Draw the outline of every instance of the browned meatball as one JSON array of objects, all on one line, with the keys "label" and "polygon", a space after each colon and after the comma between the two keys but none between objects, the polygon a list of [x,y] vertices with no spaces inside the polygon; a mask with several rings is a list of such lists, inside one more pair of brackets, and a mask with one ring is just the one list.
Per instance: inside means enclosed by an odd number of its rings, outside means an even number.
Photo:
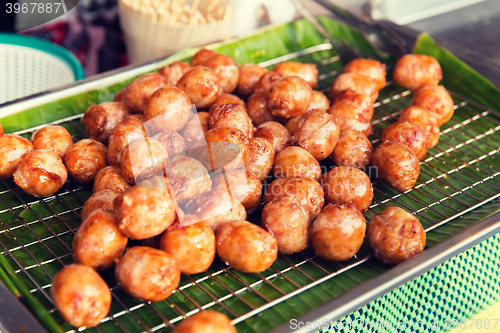
[{"label": "browned meatball", "polygon": [[259,125],[255,134],[256,137],[261,137],[269,141],[273,146],[276,153],[278,153],[290,145],[291,136],[286,127],[275,121],[269,121]]},{"label": "browned meatball", "polygon": [[219,84],[216,74],[208,68],[203,66],[197,66],[185,73],[178,82],[177,87],[185,92],[193,104],[195,104],[196,108],[201,109],[208,108],[213,103],[214,103],[219,94],[222,90]]},{"label": "browned meatball", "polygon": [[277,240],[270,234],[258,226],[246,221],[235,221],[224,225],[216,232],[217,252],[221,260],[236,270],[247,273],[256,273],[264,271],[270,267],[277,258],[278,248]]},{"label": "browned meatball", "polygon": [[156,140],[165,148],[169,156],[176,155],[185,154],[187,149],[186,140],[178,133],[170,130],[166,130],[166,131],[156,134],[152,137]]},{"label": "browned meatball", "polygon": [[153,138],[148,137],[146,138],[140,138],[133,141],[128,145],[123,154],[121,168],[122,175],[129,184],[134,184],[154,175],[158,175],[163,174],[163,169],[165,165],[165,161],[168,157],[167,151],[158,141]]},{"label": "browned meatball", "polygon": [[144,114],[132,114],[124,121],[128,123],[129,121],[133,122],[137,122],[140,125],[144,123],[145,121],[145,119]]},{"label": "browned meatball", "polygon": [[298,122],[291,140],[292,144],[298,145],[308,151],[315,158],[319,161],[328,157],[334,149],[337,143],[339,136],[339,127],[332,116],[323,110],[318,110],[314,109],[305,113]]},{"label": "browned meatball", "polygon": [[126,105],[126,88],[123,88],[114,95],[113,101],[121,103]]},{"label": "browned meatball", "polygon": [[306,112],[310,104],[312,97],[312,90],[308,83],[299,77],[295,76],[287,76],[278,80],[272,89],[269,98],[268,105],[273,115],[285,118],[291,118],[302,114]]},{"label": "browned meatball", "polygon": [[442,125],[452,118],[454,111],[454,103],[450,95],[444,87],[440,85],[439,86],[427,85],[420,88],[414,92],[413,99],[413,104],[417,106],[425,108],[429,110],[435,114],[437,118],[437,122],[440,127]]},{"label": "browned meatball", "polygon": [[289,254],[301,251],[308,247],[308,234],[311,224],[311,220],[308,213],[293,195],[287,195],[278,197],[266,204],[262,212],[262,225],[270,234],[276,238],[278,245],[278,252],[284,254]]},{"label": "browned meatball", "polygon": [[274,67],[273,71],[280,73],[284,76],[297,76],[301,78],[307,82],[312,88],[316,88],[318,81],[318,71],[315,65],[311,63],[287,62],[283,62],[278,64]]},{"label": "browned meatball", "polygon": [[359,58],[351,61],[344,67],[343,73],[354,73],[366,76],[370,78],[375,81],[377,90],[380,90],[384,88],[386,83],[386,74],[385,65],[376,60]]},{"label": "browned meatball", "polygon": [[167,81],[160,74],[156,73],[148,73],[150,74],[145,74],[137,78],[127,85],[126,89],[125,104],[129,107],[132,112],[137,113],[143,113],[145,105],[149,98],[156,90],[168,86]]},{"label": "browned meatball", "polygon": [[84,220],[94,211],[98,209],[108,210],[113,212],[114,208],[113,202],[116,197],[122,193],[118,192],[109,190],[105,190],[103,191],[95,192],[92,196],[88,198],[84,204],[80,215],[82,220]]},{"label": "browned meatball", "polygon": [[162,250],[172,255],[179,265],[181,273],[188,275],[201,273],[206,271],[212,263],[215,255],[216,248],[215,239],[215,235],[213,231],[204,221],[193,224],[182,226],[177,222],[166,230],[162,235],[160,242],[160,246]]},{"label": "browned meatball", "polygon": [[250,172],[262,182],[264,182],[267,177],[271,172],[274,161],[275,155],[275,151],[273,147],[269,141],[263,138],[255,137],[249,139],[249,148],[246,153],[243,157],[246,170]]},{"label": "browned meatball", "polygon": [[122,289],[129,294],[134,297],[148,301],[155,302],[163,300],[170,296],[177,287],[180,281],[180,271],[179,266],[173,256],[164,251],[148,247],[137,246],[129,248],[118,262],[115,269],[115,278]]},{"label": "browned meatball", "polygon": [[381,213],[373,217],[368,225],[366,233],[367,239],[370,245],[372,252],[377,259],[384,263],[394,265],[398,264],[418,254],[424,250],[426,241],[426,234],[420,222],[417,218],[406,211],[398,207],[388,207]]},{"label": "browned meatball", "polygon": [[312,92],[312,96],[311,101],[309,105],[308,110],[309,111],[313,109],[319,109],[326,110],[330,108],[330,103],[327,97],[322,93],[318,91],[314,90]]},{"label": "browned meatball", "polygon": [[[238,201],[233,198],[226,189],[218,188],[195,196],[185,205],[185,211],[189,214],[195,215],[198,219],[198,221],[205,221],[215,232],[223,225],[231,221],[244,221],[247,215],[244,206]],[[181,219],[181,224],[184,224]]]},{"label": "browned meatball", "polygon": [[73,143],[73,139],[69,133],[64,127],[60,126],[47,126],[38,130],[32,135],[31,140],[33,144],[35,150],[41,149],[45,149],[53,152],[57,154],[60,158],[64,158],[67,151]]},{"label": "browned meatball", "polygon": [[437,60],[433,57],[421,54],[406,54],[398,60],[394,69],[393,76],[394,79],[397,84],[402,86],[411,90],[415,90],[425,85],[437,85],[442,78],[442,70]]},{"label": "browned meatball", "polygon": [[193,113],[191,109],[191,102],[187,95],[182,90],[175,87],[169,86],[170,87],[161,88],[153,93],[145,105],[144,113],[147,123],[156,133],[166,131],[164,130],[179,131],[184,127]]},{"label": "browned meatball", "polygon": [[217,98],[214,103],[210,106],[209,111],[211,113],[213,109],[219,105],[230,104],[237,104],[241,106],[242,108],[246,110],[246,106],[244,101],[237,96],[229,93],[224,93],[217,97]]},{"label": "browned meatball", "polygon": [[74,179],[83,184],[87,184],[92,182],[99,171],[107,165],[107,150],[106,146],[99,142],[91,139],[84,139],[78,142],[77,142],[70,147],[65,156],[64,161],[68,172]]},{"label": "browned meatball", "polygon": [[231,325],[231,321],[224,315],[218,312],[210,310],[204,310],[194,315],[190,316],[184,320],[174,329],[173,333],[236,333],[236,329]]},{"label": "browned meatball", "polygon": [[265,203],[269,203],[278,198],[286,196],[294,196],[299,204],[301,204],[308,214],[311,221],[319,214],[324,204],[324,193],[320,184],[315,180],[308,178],[279,178],[272,182],[267,188],[263,198]]},{"label": "browned meatball", "polygon": [[209,130],[208,125],[209,112],[199,112],[196,114],[192,115],[185,127],[184,127],[180,133],[185,140],[188,148],[200,143],[200,141],[204,140],[205,133]]},{"label": "browned meatball", "polygon": [[125,150],[129,143],[136,139],[145,137],[146,133],[141,121],[135,118],[131,117],[115,128],[109,138],[108,143],[107,160],[110,165],[121,166],[122,157]]},{"label": "browned meatball", "polygon": [[90,138],[105,143],[107,143],[109,137],[114,129],[128,117],[129,113],[128,109],[124,104],[117,102],[103,102],[103,103],[91,105],[84,114],[81,121],[85,128],[86,135]]},{"label": "browned meatball", "polygon": [[366,224],[365,219],[361,212],[351,203],[343,205],[335,205],[329,204],[323,209],[314,222],[313,226],[310,233],[310,239],[311,245],[318,256],[324,259],[332,261],[345,261],[350,259],[358,252],[362,245],[366,228]]},{"label": "browned meatball", "polygon": [[18,135],[8,134],[0,136],[0,179],[10,179],[18,166],[21,162],[33,149],[33,144],[28,140]]},{"label": "browned meatball", "polygon": [[120,168],[115,166],[106,166],[99,171],[95,177],[93,187],[93,193],[97,192],[107,190],[118,192],[122,192],[131,186],[127,182],[122,175]]},{"label": "browned meatball", "polygon": [[299,116],[297,116],[288,120],[285,125],[285,126],[291,135],[293,136],[298,125],[302,120],[305,114]]},{"label": "browned meatball", "polygon": [[233,171],[226,172],[215,177],[213,184],[213,188],[222,191],[228,191],[230,195],[242,204],[247,211],[252,211],[260,204],[261,200],[263,186],[259,179],[250,172],[243,170],[231,170]]},{"label": "browned meatball", "polygon": [[262,93],[269,94],[275,85],[283,76],[282,74],[274,71],[269,71],[264,74],[261,77],[257,83],[255,87],[255,93]]},{"label": "browned meatball", "polygon": [[160,234],[170,226],[175,221],[176,215],[176,208],[168,187],[168,180],[161,176],[156,176],[131,187],[114,199],[114,210],[118,220],[118,227],[125,235],[132,239],[146,239]]},{"label": "browned meatball", "polygon": [[363,172],[356,168],[348,166],[339,166],[325,173],[323,179],[323,189],[325,193],[325,200],[330,203],[337,204],[343,204],[352,203],[362,212],[366,211],[369,207],[372,201],[374,195],[372,185],[369,177]]},{"label": "browned meatball", "polygon": [[389,126],[384,130],[380,139],[381,142],[387,142],[385,141],[396,142],[400,142],[404,144],[413,151],[418,160],[422,160],[427,152],[426,142],[426,138],[421,128],[417,125],[411,122],[405,121],[399,121]]},{"label": "browned meatball", "polygon": [[409,121],[414,123],[420,127],[423,131],[426,138],[426,145],[428,149],[432,148],[438,143],[440,134],[439,127],[437,122],[437,118],[435,114],[427,109],[417,106],[411,106],[404,109],[401,114],[399,118],[400,121]]},{"label": "browned meatball", "polygon": [[196,66],[200,66],[204,64],[208,59],[217,54],[215,51],[206,49],[201,49],[195,54],[193,56],[190,62],[190,64],[192,67]]},{"label": "browned meatball", "polygon": [[222,127],[236,128],[245,134],[249,138],[253,136],[253,126],[252,122],[245,109],[241,105],[237,104],[222,104],[215,107],[216,108],[211,108],[209,114],[209,128],[214,129]]},{"label": "browned meatball", "polygon": [[332,106],[327,112],[332,116],[339,127],[340,131],[348,129],[359,131],[366,135],[367,137],[371,135],[373,131],[371,121],[362,114],[354,104],[346,100],[339,100],[334,102]]},{"label": "browned meatball", "polygon": [[68,173],[60,157],[54,153],[44,149],[40,149],[29,153],[18,166],[13,175],[15,183],[28,194],[38,197],[50,196],[59,190],[66,182]]},{"label": "browned meatball", "polygon": [[378,146],[373,153],[372,158],[372,165],[376,168],[379,178],[398,191],[403,192],[411,189],[417,181],[419,175],[420,169],[419,161],[411,149],[402,143],[398,142],[384,142]]},{"label": "browned meatball", "polygon": [[112,212],[105,210],[98,209],[94,211],[82,222],[74,236],[72,244],[72,253],[73,261],[91,267],[97,271],[106,269],[113,266],[115,262],[123,253],[127,245],[128,239],[117,227],[117,221],[115,216]]},{"label": "browned meatball", "polygon": [[226,55],[221,54],[217,54],[208,59],[203,65],[204,66],[211,69],[216,75],[219,83],[223,91],[227,93],[232,93],[236,88],[238,84],[239,76],[239,68],[235,60],[231,57]]},{"label": "browned meatball", "polygon": [[184,62],[178,61],[174,61],[174,62],[161,68],[158,73],[164,77],[167,82],[168,86],[176,86],[178,81],[187,71],[191,69],[190,65]]},{"label": "browned meatball", "polygon": [[357,93],[351,89],[347,89],[339,93],[335,100],[334,99],[333,104],[348,105],[357,113],[361,113],[367,120],[371,120],[373,116],[374,112],[374,105],[372,100],[370,96]]},{"label": "browned meatball", "polygon": [[176,155],[169,158],[169,163],[165,168],[165,173],[169,181],[170,189],[179,205],[183,205],[195,195],[205,192],[210,191],[212,186],[212,182],[207,170],[200,161],[193,158],[181,155]]},{"label": "browned meatball", "polygon": [[370,96],[372,103],[375,102],[378,97],[378,93],[377,86],[376,82],[372,79],[366,76],[355,73],[343,73],[336,78],[330,89],[330,99],[335,100],[340,93],[345,90],[350,89],[355,92],[359,94]]},{"label": "browned meatball", "polygon": [[246,105],[248,114],[252,121],[254,126],[259,126],[264,123],[270,121],[276,121],[278,118],[271,113],[268,107],[268,95],[270,94],[264,93],[253,93],[249,98]]},{"label": "browned meatball", "polygon": [[105,318],[109,311],[111,302],[111,294],[109,288],[101,277],[92,268],[78,264],[72,264],[65,267],[54,276],[51,288],[51,296],[54,303],[64,319],[72,325],[78,327],[84,326],[89,327],[97,326],[101,320]]},{"label": "browned meatball", "polygon": [[334,150],[330,156],[333,163],[338,166],[352,166],[363,170],[370,165],[372,154],[372,146],[370,140],[361,132],[348,129],[346,130],[340,131],[339,138]]},{"label": "browned meatball", "polygon": [[318,181],[321,177],[321,169],[317,160],[305,149],[298,147],[287,147],[276,155],[276,156],[273,168],[273,174],[275,178],[303,177],[313,179]]},{"label": "browned meatball", "polygon": [[245,64],[239,67],[239,77],[237,89],[238,94],[244,97],[246,97],[254,93],[256,85],[262,76],[268,71],[267,69],[254,64]]}]

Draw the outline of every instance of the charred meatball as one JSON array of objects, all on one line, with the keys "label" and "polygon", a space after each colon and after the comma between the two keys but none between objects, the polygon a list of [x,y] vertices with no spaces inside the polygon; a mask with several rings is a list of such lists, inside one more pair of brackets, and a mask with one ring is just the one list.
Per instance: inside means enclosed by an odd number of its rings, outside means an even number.
[{"label": "charred meatball", "polygon": [[107,165],[107,148],[100,142],[90,139],[83,139],[70,147],[65,156],[64,161],[68,172],[74,179],[83,184],[87,184],[92,182],[99,171]]},{"label": "charred meatball", "polygon": [[262,76],[257,83],[255,87],[255,93],[262,93],[269,94],[275,85],[283,76],[282,74],[275,71],[269,71],[262,75]]},{"label": "charred meatball", "polygon": [[231,321],[225,316],[218,312],[210,310],[204,310],[194,315],[190,316],[184,320],[174,329],[173,333],[236,333],[236,329],[231,325]]},{"label": "charred meatball", "polygon": [[103,191],[95,192],[92,196],[87,199],[82,208],[81,214],[81,219],[84,220],[94,211],[98,209],[112,211],[114,210],[113,201],[122,192],[118,192],[109,190],[105,190]]},{"label": "charred meatball", "polygon": [[169,87],[161,88],[153,93],[147,102],[144,110],[144,114],[148,125],[157,133],[167,130],[174,131],[178,131],[182,129],[192,115],[191,102],[187,95],[180,89],[171,86]]},{"label": "charred meatball", "polygon": [[129,188],[130,186],[124,178],[121,173],[121,169],[115,166],[106,166],[99,171],[96,176],[94,180],[93,189],[93,193],[97,192],[107,190],[118,192],[122,192]]},{"label": "charred meatball", "polygon": [[368,225],[366,233],[367,239],[370,245],[372,252],[377,259],[384,263],[394,265],[398,264],[416,255],[424,250],[426,241],[426,234],[419,220],[414,216],[399,207],[387,207],[382,213],[373,217]]},{"label": "charred meatball", "polygon": [[322,93],[318,91],[314,90],[312,92],[312,96],[311,101],[309,105],[308,110],[309,111],[313,109],[317,109],[326,110],[330,108],[330,103],[327,97]]},{"label": "charred meatball", "polygon": [[122,175],[129,184],[134,184],[154,175],[162,175],[168,155],[167,151],[158,141],[153,138],[147,137],[149,138],[140,138],[131,142],[125,150],[123,154],[121,168]]},{"label": "charred meatball", "polygon": [[227,93],[232,93],[236,88],[238,84],[239,78],[239,68],[235,60],[231,57],[226,55],[221,54],[217,54],[208,59],[203,65],[213,71],[217,77],[222,90]]},{"label": "charred meatball", "polygon": [[368,59],[360,59],[351,60],[344,68],[343,73],[354,73],[366,76],[370,78],[375,81],[377,90],[380,90],[384,88],[386,83],[386,74],[385,65],[376,60]]},{"label": "charred meatball", "polygon": [[139,119],[130,117],[123,123],[114,129],[108,140],[107,160],[110,165],[121,166],[122,157],[125,150],[129,143],[139,138],[144,138],[146,135],[145,130],[142,124],[144,124]]},{"label": "charred meatball", "polygon": [[321,177],[321,169],[317,160],[305,149],[298,147],[290,147],[286,148],[276,155],[275,162],[273,168],[273,174],[275,178],[302,177],[313,179],[318,181]]},{"label": "charred meatball", "polygon": [[183,138],[185,139],[187,147],[191,147],[194,146],[202,140],[204,140],[205,133],[209,130],[208,125],[209,112],[199,112],[196,114],[192,115],[185,127],[184,127],[180,133]]},{"label": "charred meatball", "polygon": [[394,69],[393,76],[394,79],[397,84],[411,90],[415,90],[425,85],[437,85],[442,78],[442,70],[437,60],[433,57],[421,54],[406,54],[398,60]]},{"label": "charred meatball", "polygon": [[273,147],[269,141],[263,138],[255,137],[250,139],[249,140],[249,147],[246,153],[243,157],[246,170],[250,172],[262,182],[264,182],[267,177],[271,173],[273,164],[275,156],[275,151]]},{"label": "charred meatball", "polygon": [[167,130],[163,132],[153,135],[153,139],[157,140],[166,150],[169,156],[176,155],[181,155],[186,153],[187,148],[186,141],[179,133],[172,131]]},{"label": "charred meatball", "polygon": [[160,74],[156,73],[150,73],[141,76],[131,82],[126,88],[125,100],[125,104],[129,107],[132,112],[137,113],[143,113],[146,103],[150,97],[155,91],[168,85],[166,80]]},{"label": "charred meatball", "polygon": [[423,131],[426,138],[426,146],[428,150],[433,147],[438,143],[440,134],[436,115],[432,112],[427,109],[417,106],[410,106],[403,110],[399,118],[399,121],[408,121],[412,122],[420,127]]},{"label": "charred meatball", "polygon": [[187,71],[191,69],[190,65],[184,62],[176,61],[172,63],[161,68],[158,73],[164,77],[166,81],[168,86],[175,86],[179,80]]},{"label": "charred meatball", "polygon": [[69,133],[64,127],[60,126],[47,126],[38,130],[32,135],[31,140],[33,144],[35,150],[41,149],[45,149],[51,151],[55,153],[62,159],[65,155],[67,151],[73,143],[73,139]]},{"label": "charred meatball", "polygon": [[308,83],[299,77],[295,76],[288,76],[279,79],[272,89],[269,98],[268,105],[273,115],[285,118],[291,118],[302,114],[306,112],[310,104],[312,97],[312,90]]},{"label": "charred meatball", "polygon": [[421,128],[417,125],[411,122],[405,121],[399,121],[389,126],[384,130],[380,139],[382,143],[387,141],[396,142],[400,142],[404,144],[413,151],[418,160],[422,160],[427,152],[427,141],[425,136]]},{"label": "charred meatball", "polygon": [[436,115],[438,125],[440,126],[447,122],[447,121],[451,119],[454,113],[454,103],[450,95],[444,87],[440,86],[427,85],[420,88],[414,92],[413,101],[414,105],[428,109]]},{"label": "charred meatball", "polygon": [[284,76],[297,76],[301,78],[307,82],[312,88],[316,88],[318,81],[318,71],[315,65],[310,63],[288,62],[284,62],[276,65],[273,70],[276,72],[280,73]]},{"label": "charred meatball", "polygon": [[259,179],[250,172],[243,170],[233,170],[219,175],[214,179],[213,188],[222,191],[228,191],[229,194],[243,205],[247,211],[252,211],[260,204],[263,186]]},{"label": "charred meatball", "polygon": [[236,128],[245,134],[249,138],[253,136],[253,125],[251,120],[244,108],[238,104],[222,104],[210,109],[209,116],[209,128],[214,129],[222,127]]},{"label": "charred meatball", "polygon": [[221,88],[218,82],[218,78],[214,72],[208,68],[203,66],[197,66],[185,73],[177,83],[178,88],[184,91],[193,104],[195,104],[196,108],[201,109],[207,108],[214,102],[221,92]]},{"label": "charred meatball", "polygon": [[361,132],[348,129],[346,130],[340,131],[338,143],[330,156],[333,163],[338,166],[352,166],[363,170],[369,166],[371,162],[372,152],[372,146],[370,140]]},{"label": "charred meatball", "polygon": [[358,94],[370,96],[372,103],[375,102],[378,97],[377,83],[369,77],[355,73],[344,73],[338,76],[335,80],[330,89],[330,99],[335,100],[341,92],[350,89]]},{"label": "charred meatball", "polygon": [[340,100],[333,103],[332,107],[327,112],[332,116],[339,127],[340,131],[348,129],[359,131],[366,135],[367,137],[371,135],[373,131],[371,121],[362,114],[354,104],[345,100]]},{"label": "charred meatball", "polygon": [[246,110],[246,106],[244,101],[235,95],[228,93],[224,93],[217,97],[217,98],[214,103],[210,106],[209,111],[211,113],[213,109],[219,105],[230,104],[237,104],[241,106],[244,110]]},{"label": "charred meatball", "polygon": [[267,71],[267,69],[254,64],[245,64],[239,67],[239,76],[237,90],[238,94],[244,97],[249,96],[254,93],[256,85],[260,79]]},{"label": "charred meatball", "polygon": [[190,62],[191,67],[199,66],[203,65],[205,62],[213,56],[217,54],[215,51],[206,49],[202,49],[196,53],[192,58]]},{"label": "charred meatball", "polygon": [[282,150],[290,145],[291,136],[286,127],[275,121],[269,121],[259,125],[255,134],[256,137],[261,137],[269,141],[272,145],[276,153],[282,152]]},{"label": "charred meatball", "polygon": [[84,114],[81,121],[85,128],[85,132],[88,137],[106,144],[109,137],[114,129],[128,117],[129,113],[128,109],[124,104],[117,102],[106,102],[95,105],[91,105]]},{"label": "charred meatball", "polygon": [[33,144],[28,140],[18,135],[8,134],[0,136],[0,179],[10,179],[18,166],[21,162],[33,149]]}]

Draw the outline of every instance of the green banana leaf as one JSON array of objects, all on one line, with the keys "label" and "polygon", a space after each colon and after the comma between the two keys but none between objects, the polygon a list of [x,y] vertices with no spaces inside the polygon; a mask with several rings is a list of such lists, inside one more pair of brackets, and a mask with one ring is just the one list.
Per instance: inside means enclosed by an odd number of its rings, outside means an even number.
[{"label": "green banana leaf", "polygon": [[[92,194],[90,188],[62,195],[51,201],[38,203],[17,209],[15,214],[9,211],[0,214],[0,243],[4,251],[0,258],[1,278],[11,291],[16,292],[51,332],[72,330],[57,312],[47,312],[52,306],[33,283],[32,278],[41,286],[51,283],[46,273],[38,267],[30,269],[31,278],[22,272],[15,273],[12,268],[36,266],[36,261],[23,249],[8,252],[13,248],[52,236],[52,231],[64,235],[46,242],[47,246],[32,245],[30,249],[39,262],[48,262],[43,268],[53,275],[63,266],[51,254],[62,256],[64,264],[72,261],[68,255],[72,237],[69,230],[78,227],[79,217],[73,212],[63,215],[64,225],[52,215],[66,211],[68,207],[76,209]],[[460,194],[454,193],[465,187],[463,179],[471,182],[480,177],[496,162],[491,156],[474,163],[479,151],[491,151],[490,143],[478,140],[459,150],[446,153],[422,166],[422,181],[445,172],[450,175],[444,180],[423,185],[420,190],[395,198],[397,192],[380,183],[375,184],[376,190],[375,199],[379,201],[392,197],[386,205],[401,205],[407,209],[417,211],[423,225],[427,227],[487,199],[500,187],[500,183],[495,177]],[[306,313],[385,271],[388,267],[371,258],[365,263],[241,322],[237,326],[238,332],[266,332],[278,327]],[[249,37],[209,46],[219,52],[233,56],[239,64],[261,62],[324,43],[323,39],[306,20],[298,20],[292,23],[267,28]],[[159,331],[170,331],[161,327],[163,320],[158,316],[157,311],[167,318],[174,318],[180,314],[177,307],[186,313],[197,308],[194,302],[206,304],[212,301],[201,288],[190,287],[171,296],[168,301],[140,307],[139,302],[126,295],[119,289],[114,289],[115,296],[127,307],[137,306],[131,314],[120,315],[100,325],[103,332],[119,332],[121,326],[132,332],[143,331],[145,326],[159,327]],[[429,36],[424,34],[418,39],[414,52],[433,55],[440,61],[444,75],[443,85],[466,97],[495,109],[500,110],[500,91],[485,79],[450,53],[434,43]],[[1,119],[6,132],[13,132],[85,112],[90,104],[112,100],[114,94],[128,84],[133,78],[121,82],[35,107]],[[254,287],[265,299],[254,292],[246,291],[221,303],[240,316],[251,310],[247,304],[259,306],[280,296],[280,291],[288,293],[311,282],[309,278],[295,269],[269,279],[272,284],[264,283]],[[465,215],[427,233],[427,247],[436,244],[500,210],[495,201]],[[368,56],[392,63],[395,59],[387,57],[372,46],[364,34],[342,23],[323,17],[321,21],[334,36],[339,37]],[[492,125],[484,123],[473,123],[453,131],[450,126],[459,124],[482,110],[469,106],[454,116],[454,122],[447,127],[454,136],[445,138],[453,143],[485,132]],[[259,275],[224,272],[216,277],[234,291],[259,280]],[[13,195],[8,189],[14,184],[0,183],[0,212],[9,206],[20,206],[23,200],[32,200],[22,194]],[[212,278],[201,282],[200,286],[218,298],[227,296],[228,291]],[[409,100],[399,99],[386,101],[377,110],[379,116],[402,109]],[[335,57],[335,50],[322,50],[301,57],[300,61],[315,62]],[[158,67],[176,60],[188,60],[197,50],[189,49],[180,52],[159,63]],[[283,269],[304,259],[303,255],[291,255],[285,261],[282,257],[273,265],[277,269]],[[308,262],[300,267],[309,277],[317,279],[327,274]],[[453,170],[462,164],[461,160],[470,161],[474,164],[457,178]],[[343,63],[333,61],[319,70],[324,73],[342,69]],[[388,91],[381,91],[381,101],[405,90],[392,86]],[[451,147],[442,141],[431,153],[445,152]],[[74,134],[79,132],[80,123],[74,120],[74,124],[63,124]],[[111,310],[112,315],[123,312],[123,306],[114,301]],[[326,89],[333,82],[334,76],[320,82],[320,89]],[[103,277],[111,286],[115,283],[111,272],[104,272]],[[374,129],[378,135],[388,123],[382,120]],[[367,219],[383,209],[381,205],[366,213]],[[340,267],[334,263],[321,263],[329,269],[334,271]],[[234,317],[220,304],[213,308]],[[487,138],[499,141],[500,137],[495,131]],[[358,255],[362,256],[368,253],[365,245]],[[265,271],[262,276],[270,276],[275,271]],[[443,201],[439,205],[431,206],[437,199]],[[185,276],[180,284],[189,282]],[[216,272],[218,268],[211,268],[210,272]],[[26,229],[28,222],[32,231]],[[497,117],[491,113],[488,117]]]}]

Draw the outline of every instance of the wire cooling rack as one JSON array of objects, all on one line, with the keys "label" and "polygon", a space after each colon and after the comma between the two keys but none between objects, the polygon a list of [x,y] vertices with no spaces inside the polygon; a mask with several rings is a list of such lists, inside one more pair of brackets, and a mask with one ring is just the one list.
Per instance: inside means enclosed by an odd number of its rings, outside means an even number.
[{"label": "wire cooling rack", "polygon": [[[128,296],[117,286],[112,270],[101,273],[111,289],[113,299],[110,312],[98,327],[90,329],[82,328],[77,331],[115,332],[117,328],[124,332],[170,332],[177,322],[203,309],[214,309],[228,315],[236,325],[319,284],[366,262],[370,257],[366,243],[352,260],[340,263],[323,261],[308,250],[288,256],[280,255],[271,268],[259,274],[244,274],[229,268],[217,258],[207,272],[190,276],[183,275],[178,288],[167,300],[155,303],[143,302]],[[482,107],[453,93],[455,104],[455,115],[441,130],[440,143],[429,151],[421,165],[420,177],[412,190],[401,193],[374,179],[374,199],[365,216],[369,219],[389,205],[397,205],[415,214],[428,232],[500,196],[500,160],[497,155],[500,149],[500,114]],[[53,276],[65,265],[71,263],[71,241],[80,223],[79,213],[84,202],[92,194],[91,187],[79,185],[70,179],[58,193],[47,198],[37,199],[27,195],[11,181],[0,181],[0,237],[1,253],[15,269],[18,277],[30,288],[30,292],[42,303],[67,332],[75,330],[62,320],[50,297],[50,289]],[[319,70],[319,88],[325,92],[343,68],[331,45],[325,43],[264,62],[262,66],[271,66],[287,60],[315,63]],[[402,109],[411,105],[411,93],[390,83],[380,93],[373,120],[374,133],[372,142],[375,147],[384,128],[396,121]],[[79,115],[53,122],[66,127],[76,142],[85,136]],[[16,132],[28,138],[39,127]],[[259,211],[248,219],[258,221]]]}]

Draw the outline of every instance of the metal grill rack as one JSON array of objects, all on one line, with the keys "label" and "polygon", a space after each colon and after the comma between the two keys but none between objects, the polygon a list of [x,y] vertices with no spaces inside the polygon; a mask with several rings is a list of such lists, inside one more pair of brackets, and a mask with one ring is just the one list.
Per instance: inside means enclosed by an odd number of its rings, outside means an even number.
[{"label": "metal grill rack", "polygon": [[[91,329],[82,328],[77,331],[107,332],[117,327],[126,332],[170,332],[177,322],[203,309],[214,309],[228,315],[236,325],[319,284],[366,262],[371,257],[365,244],[354,258],[344,263],[327,262],[317,257],[309,250],[289,256],[280,255],[272,268],[259,274],[244,274],[231,269],[217,259],[206,273],[182,277],[178,289],[165,301],[154,303],[142,302],[127,295],[116,285],[112,270],[103,272],[103,277],[110,287],[113,299],[109,315],[98,327]],[[453,93],[455,104],[455,115],[442,129],[440,143],[430,150],[421,164],[421,174],[415,187],[409,191],[400,193],[380,182],[374,181],[374,199],[365,216],[369,219],[389,205],[398,205],[416,215],[428,232],[500,196],[500,160],[497,154],[500,150],[500,114],[482,107]],[[85,200],[92,194],[92,189],[69,180],[57,194],[48,198],[38,199],[27,195],[11,181],[0,181],[0,252],[15,269],[18,277],[29,287],[31,292],[49,311],[68,333],[74,329],[62,320],[50,297],[51,278],[65,265],[71,263],[71,242],[80,222],[79,213]],[[316,63],[319,70],[319,88],[326,91],[343,67],[330,44],[325,43],[262,63],[265,67],[289,60]],[[379,137],[385,127],[396,121],[401,110],[411,104],[411,93],[389,83],[380,93],[373,120],[374,137]],[[84,137],[79,115],[55,121],[69,130],[76,142]],[[36,127],[16,133],[29,137]],[[378,138],[371,141],[377,146]]]}]

